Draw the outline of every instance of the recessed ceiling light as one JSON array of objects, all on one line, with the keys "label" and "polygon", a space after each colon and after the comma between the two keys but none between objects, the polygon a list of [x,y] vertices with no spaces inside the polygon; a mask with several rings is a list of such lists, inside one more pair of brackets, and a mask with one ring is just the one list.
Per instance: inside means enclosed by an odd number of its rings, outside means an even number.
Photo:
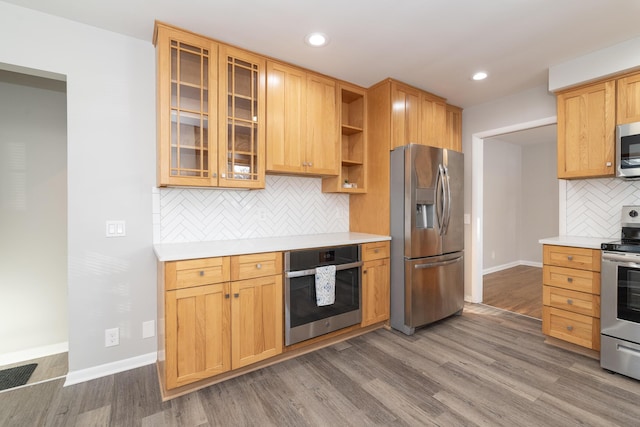
[{"label": "recessed ceiling light", "polygon": [[309,33],[305,38],[305,42],[309,45],[315,47],[320,47],[325,46],[328,42],[328,38],[325,34],[317,32],[313,33]]},{"label": "recessed ceiling light", "polygon": [[479,71],[481,72],[476,72],[472,77],[472,79],[476,81],[483,80],[488,76],[486,72]]}]

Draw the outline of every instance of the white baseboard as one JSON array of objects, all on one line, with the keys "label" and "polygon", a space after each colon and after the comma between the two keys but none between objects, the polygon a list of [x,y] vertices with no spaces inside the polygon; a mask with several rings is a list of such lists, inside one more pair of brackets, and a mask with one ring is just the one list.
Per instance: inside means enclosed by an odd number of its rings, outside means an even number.
[{"label": "white baseboard", "polygon": [[60,343],[44,346],[29,349],[11,353],[0,355],[0,366],[12,364],[62,353],[67,352],[69,347],[68,342]]},{"label": "white baseboard", "polygon": [[483,275],[489,274],[515,267],[522,265],[526,266],[537,267],[542,268],[542,263],[539,262],[520,260],[513,262],[493,267],[489,268],[483,270]]},{"label": "white baseboard", "polygon": [[71,371],[67,374],[64,386],[68,386],[103,377],[109,375],[137,368],[155,363],[157,359],[157,352],[154,352],[143,355],[98,366],[76,371]]}]

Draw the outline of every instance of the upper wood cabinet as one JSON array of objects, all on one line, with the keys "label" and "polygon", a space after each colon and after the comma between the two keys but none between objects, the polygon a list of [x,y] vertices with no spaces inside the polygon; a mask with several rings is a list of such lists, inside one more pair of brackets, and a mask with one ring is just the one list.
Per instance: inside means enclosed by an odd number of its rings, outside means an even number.
[{"label": "upper wood cabinet", "polygon": [[637,73],[620,78],[616,80],[617,90],[617,117],[616,124],[625,124],[640,121],[640,73]]},{"label": "upper wood cabinet", "polygon": [[340,167],[338,176],[322,178],[322,192],[362,193],[366,191],[367,171],[366,152],[367,154],[366,117],[366,89],[344,83],[340,83],[338,92],[340,109],[340,129],[341,137],[339,153],[339,163]]},{"label": "upper wood cabinet", "polygon": [[411,143],[415,143],[461,151],[461,109],[447,104],[445,99],[429,93],[390,79],[391,101],[391,149]]},{"label": "upper wood cabinet", "polygon": [[307,72],[295,67],[275,62],[269,61],[267,65],[267,171],[275,173],[321,175],[338,175],[338,148],[339,136],[336,81],[322,76]]},{"label": "upper wood cabinet", "polygon": [[563,179],[592,177],[615,176],[614,160],[616,107],[615,102],[615,81],[610,80],[557,93],[558,141],[558,177]]},{"label": "upper wood cabinet", "polygon": [[462,109],[458,107],[447,104],[446,109],[447,116],[446,121],[446,144],[444,148],[450,149],[455,151],[462,152]]},{"label": "upper wood cabinet", "polygon": [[391,93],[391,149],[411,143],[420,143],[420,123],[421,119],[420,112],[420,92],[419,90],[395,81],[389,80]]},{"label": "upper wood cabinet", "polygon": [[158,186],[212,186],[250,188],[264,188],[264,176],[265,69],[266,63],[263,58],[242,50],[219,44],[209,39],[156,22],[155,42],[157,53],[157,94]]},{"label": "upper wood cabinet", "polygon": [[419,141],[421,144],[443,148],[447,145],[447,111],[446,100],[428,93],[422,92],[420,98],[421,121],[420,122],[420,136]]}]

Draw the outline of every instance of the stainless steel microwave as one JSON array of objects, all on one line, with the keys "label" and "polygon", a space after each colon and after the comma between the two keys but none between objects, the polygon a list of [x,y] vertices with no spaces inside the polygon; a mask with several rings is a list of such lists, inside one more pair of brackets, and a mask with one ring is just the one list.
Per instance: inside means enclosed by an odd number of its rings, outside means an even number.
[{"label": "stainless steel microwave", "polygon": [[621,178],[636,179],[640,178],[640,122],[618,125],[616,128],[616,175]]}]

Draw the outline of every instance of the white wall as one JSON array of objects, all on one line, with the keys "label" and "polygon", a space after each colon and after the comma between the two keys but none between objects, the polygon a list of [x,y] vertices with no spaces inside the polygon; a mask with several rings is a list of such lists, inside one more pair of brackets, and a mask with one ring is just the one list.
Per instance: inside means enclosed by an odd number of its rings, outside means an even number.
[{"label": "white wall", "polygon": [[[156,268],[152,245],[151,190],[155,183],[155,67],[154,48],[150,42],[135,39],[0,2],[0,34],[6,42],[0,43],[0,64],[34,69],[65,76],[67,81],[68,213],[68,273],[69,367],[71,372],[85,370],[105,364],[148,355],[147,360],[152,361],[157,347],[154,338],[142,339],[142,322],[156,319]],[[105,238],[105,220],[126,220],[127,236],[122,238]],[[115,327],[121,328],[120,345],[108,348],[104,347],[104,330]]]},{"label": "white wall", "polygon": [[67,294],[67,183],[66,87],[64,82],[17,74],[0,70],[0,237],[0,362],[4,364],[64,351],[68,347]]},{"label": "white wall", "polygon": [[538,243],[541,238],[559,235],[559,186],[557,176],[557,143],[553,141],[534,144],[525,145],[522,150],[522,189],[521,194],[522,202],[519,255],[521,261],[533,264],[542,264],[542,246]]},{"label": "white wall", "polygon": [[483,207],[483,254],[483,270],[514,263],[520,260],[519,255],[520,226],[522,210],[521,205],[522,179],[522,149],[518,145],[498,140],[485,141],[484,148],[484,162],[483,185],[484,190]]}]

